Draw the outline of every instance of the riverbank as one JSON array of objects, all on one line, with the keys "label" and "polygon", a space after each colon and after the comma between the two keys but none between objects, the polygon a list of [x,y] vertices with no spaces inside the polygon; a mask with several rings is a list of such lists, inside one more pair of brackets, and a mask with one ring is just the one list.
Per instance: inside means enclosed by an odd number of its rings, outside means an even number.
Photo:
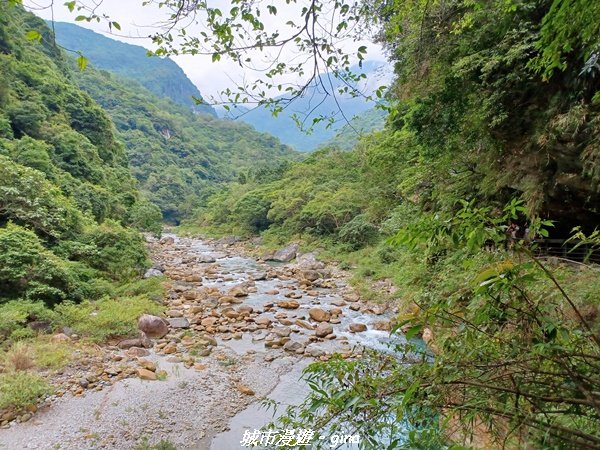
[{"label": "riverbank", "polygon": [[[163,276],[167,290],[165,318],[169,324],[168,334],[147,344],[137,339],[122,340],[115,345],[102,347],[103,358],[117,380],[104,385],[81,377],[79,390],[54,398],[24,423],[11,422],[9,428],[0,430],[0,448],[74,449],[89,448],[129,449],[139,445],[151,445],[165,439],[178,449],[210,448],[212,437],[232,443],[237,433],[242,438],[244,425],[237,415],[271,392],[282,392],[277,387],[283,374],[300,373],[297,369],[316,359],[325,361],[334,351],[348,358],[360,357],[363,346],[383,348],[389,337],[390,320],[382,305],[363,303],[348,285],[346,273],[319,262],[313,255],[302,255],[292,263],[268,263],[244,256],[238,247],[229,243],[166,235],[160,241],[152,239],[148,242],[155,267],[147,275]],[[289,398],[273,398],[286,402]]]}]

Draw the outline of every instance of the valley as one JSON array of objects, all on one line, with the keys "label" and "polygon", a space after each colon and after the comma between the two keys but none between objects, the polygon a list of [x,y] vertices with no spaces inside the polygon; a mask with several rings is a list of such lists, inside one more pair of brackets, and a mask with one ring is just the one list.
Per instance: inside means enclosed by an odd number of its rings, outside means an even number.
[{"label": "valley", "polygon": [[[102,355],[88,361],[89,367],[75,363],[61,371],[70,374],[59,395],[51,396],[31,418],[3,427],[0,448],[55,449],[135,448],[145,442],[152,446],[163,440],[171,443],[178,449],[238,448],[244,432],[251,425],[258,430],[272,419],[270,413],[258,404],[264,396],[282,403],[282,409],[290,400],[299,403],[303,398],[302,389],[293,396],[288,390],[300,385],[301,369],[314,360],[326,361],[336,352],[347,358],[360,357],[364,348],[388,348],[390,322],[385,313],[385,305],[362,303],[347,283],[347,273],[317,261],[312,254],[299,255],[292,264],[259,261],[245,255],[239,244],[227,245],[227,239],[209,241],[166,234],[161,240],[149,238],[153,267],[147,276],[163,276],[167,288],[165,310],[169,330],[166,335],[146,342],[123,340],[97,350]],[[235,416],[249,407],[253,407],[254,422],[236,421]],[[52,338],[71,341],[71,337],[61,334]]]}]

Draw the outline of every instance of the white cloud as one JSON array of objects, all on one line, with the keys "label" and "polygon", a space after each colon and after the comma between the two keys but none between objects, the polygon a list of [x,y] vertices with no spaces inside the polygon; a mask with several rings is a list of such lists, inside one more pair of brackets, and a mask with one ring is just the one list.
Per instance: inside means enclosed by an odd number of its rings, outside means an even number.
[{"label": "white cloud", "polygon": [[[57,21],[72,22],[118,40],[152,49],[152,42],[148,37],[170,14],[167,10],[158,8],[156,2],[143,6],[141,1],[103,0],[97,12],[106,14],[121,25],[121,31],[109,32],[107,22],[74,22],[78,12],[70,12],[62,3],[56,4],[51,0],[24,0],[25,6],[41,17]],[[182,55],[173,57],[205,97],[210,96],[218,97],[219,92],[226,88],[232,88],[245,80],[249,82],[257,78],[258,73],[240,65],[226,58],[214,63],[209,55]],[[262,17],[268,30],[276,30],[285,31],[285,21],[299,17],[299,8],[303,5],[280,2],[277,16]],[[385,61],[380,46],[369,42],[347,42],[339,44],[349,49],[355,48],[359,45],[368,45],[368,60]],[[263,67],[274,58],[274,54],[254,52],[251,56],[256,67]],[[229,8],[231,3],[227,0],[213,0],[211,7]],[[294,53],[286,50],[282,57],[287,58],[293,57]],[[284,81],[299,82],[298,77],[290,76]]]}]

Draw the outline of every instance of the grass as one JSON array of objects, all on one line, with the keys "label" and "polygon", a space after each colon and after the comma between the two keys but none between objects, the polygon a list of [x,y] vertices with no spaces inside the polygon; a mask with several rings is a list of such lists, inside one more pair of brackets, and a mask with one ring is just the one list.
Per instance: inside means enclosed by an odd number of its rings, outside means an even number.
[{"label": "grass", "polygon": [[21,410],[37,403],[43,397],[52,393],[52,389],[48,383],[39,375],[26,371],[18,370],[20,371],[11,371],[0,374],[0,409],[11,407]]},{"label": "grass", "polygon": [[135,446],[133,450],[177,450],[177,448],[171,443],[169,441],[163,440],[155,444],[150,444],[148,439],[146,436],[142,441]]},{"label": "grass", "polygon": [[154,314],[159,314],[164,310],[163,306],[150,299],[145,295],[115,299],[105,298],[95,302],[84,302],[80,304],[68,303],[61,304],[56,307],[61,325],[71,327],[79,335],[95,342],[101,342],[110,337],[132,335],[137,332],[137,320],[143,313]]}]

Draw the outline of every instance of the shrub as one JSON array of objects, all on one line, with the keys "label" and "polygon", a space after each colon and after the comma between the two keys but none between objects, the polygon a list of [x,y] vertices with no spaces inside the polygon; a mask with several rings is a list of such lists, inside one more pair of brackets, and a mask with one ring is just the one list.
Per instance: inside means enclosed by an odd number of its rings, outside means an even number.
[{"label": "shrub", "polygon": [[52,393],[52,389],[44,379],[38,375],[24,371],[12,371],[14,372],[0,373],[0,409],[12,407],[21,410],[29,406],[36,404],[38,400]]},{"label": "shrub", "polygon": [[51,318],[53,314],[52,310],[47,309],[43,303],[39,302],[34,302],[22,300],[14,300],[0,306],[0,335],[8,336],[14,331],[24,326],[28,320],[36,319],[43,320]]},{"label": "shrub", "polygon": [[93,245],[96,249],[95,256],[86,256],[81,259],[89,265],[101,271],[116,281],[126,281],[140,275],[149,265],[146,249],[141,235],[136,231],[125,228],[115,221],[107,220],[102,224],[94,227],[86,233],[83,239],[86,244]]},{"label": "shrub", "polygon": [[369,222],[363,214],[357,216],[341,227],[338,233],[338,237],[341,242],[349,245],[355,250],[372,243],[378,238],[378,230],[376,226]]},{"label": "shrub", "polygon": [[40,241],[34,233],[16,225],[10,224],[5,228],[0,228],[0,292],[10,294],[13,298],[22,297],[42,300],[48,304],[53,304],[66,298],[70,285],[69,275],[57,257],[43,247]]},{"label": "shrub", "polygon": [[129,224],[140,231],[147,231],[159,236],[162,230],[162,214],[160,208],[146,200],[142,200],[135,203],[131,209],[129,215]]},{"label": "shrub", "polygon": [[137,320],[143,313],[154,314],[159,314],[164,308],[153,301],[144,296],[138,296],[113,299],[105,298],[95,302],[86,301],[78,305],[71,302],[66,302],[56,306],[56,311],[58,315],[58,323],[71,328],[78,334],[97,342],[103,341],[109,337],[131,335],[137,332]]}]

